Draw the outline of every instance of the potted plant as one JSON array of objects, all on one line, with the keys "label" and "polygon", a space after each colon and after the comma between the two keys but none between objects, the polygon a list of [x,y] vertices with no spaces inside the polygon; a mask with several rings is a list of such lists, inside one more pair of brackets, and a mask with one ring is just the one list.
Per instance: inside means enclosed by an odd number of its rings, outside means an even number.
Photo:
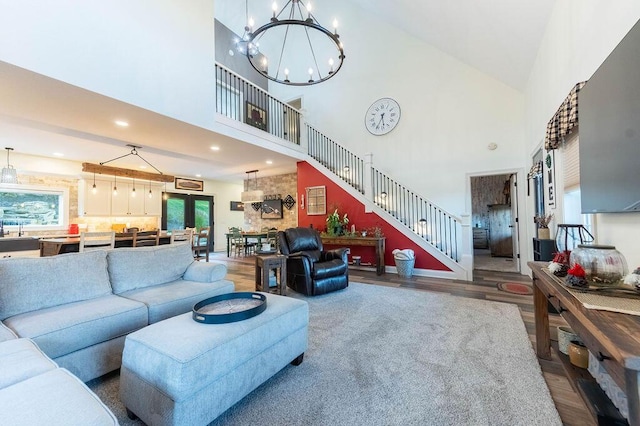
[{"label": "potted plant", "polygon": [[547,214],[543,215],[535,215],[534,220],[538,227],[538,239],[550,239],[550,235],[549,224],[553,218],[553,214]]},{"label": "potted plant", "polygon": [[346,212],[341,219],[339,212],[338,214],[338,209],[335,209],[333,213],[329,214],[326,219],[327,227],[327,233],[332,236],[337,236],[342,234],[345,226],[349,223],[349,219]]}]

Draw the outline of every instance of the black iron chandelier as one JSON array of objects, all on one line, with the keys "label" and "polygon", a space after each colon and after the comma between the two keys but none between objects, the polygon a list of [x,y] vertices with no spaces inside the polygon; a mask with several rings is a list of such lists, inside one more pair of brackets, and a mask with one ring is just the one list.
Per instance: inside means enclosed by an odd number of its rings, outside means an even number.
[{"label": "black iron chandelier", "polygon": [[236,49],[247,57],[252,67],[271,81],[291,86],[306,86],[320,83],[334,76],[341,68],[345,57],[343,45],[337,31],[337,21],[334,20],[334,30],[330,31],[321,26],[311,11],[311,6],[309,2],[305,5],[302,0],[288,0],[283,8],[278,13],[278,7],[275,1],[272,6],[273,14],[269,22],[254,30],[254,22],[248,15],[248,3],[246,3],[247,21],[242,38],[236,42]]}]

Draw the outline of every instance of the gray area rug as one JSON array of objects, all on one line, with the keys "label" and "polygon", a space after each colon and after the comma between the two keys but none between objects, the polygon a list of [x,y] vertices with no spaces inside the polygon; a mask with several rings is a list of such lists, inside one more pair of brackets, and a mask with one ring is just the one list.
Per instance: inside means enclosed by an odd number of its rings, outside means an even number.
[{"label": "gray area rug", "polygon": [[[296,367],[289,365],[214,421],[212,425],[448,425],[561,425],[560,420],[539,367],[517,307],[510,304],[475,300],[428,292],[353,283],[345,290],[314,298],[292,295],[308,301],[310,309],[309,346],[302,364]],[[117,395],[118,375],[114,374],[89,382],[90,386],[115,413],[122,425],[142,424],[128,419]]]}]

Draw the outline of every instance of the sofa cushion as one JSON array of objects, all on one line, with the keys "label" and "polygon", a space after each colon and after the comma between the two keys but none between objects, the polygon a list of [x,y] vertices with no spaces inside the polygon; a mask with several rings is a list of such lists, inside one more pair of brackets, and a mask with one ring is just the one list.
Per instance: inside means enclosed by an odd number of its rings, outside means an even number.
[{"label": "sofa cushion", "polygon": [[16,332],[19,336],[32,338],[43,352],[53,359],[73,352],[126,334],[148,325],[147,307],[142,303],[114,295],[102,297],[81,302],[77,302],[22,314],[6,319],[5,323]]},{"label": "sofa cushion", "polygon": [[120,294],[120,296],[132,299],[146,304],[148,308],[149,322],[151,324],[167,318],[188,312],[190,312],[195,304],[204,299],[227,293],[234,291],[234,285],[231,281],[225,280],[218,280],[206,283],[182,280],[178,280],[171,283],[134,290]]},{"label": "sofa cushion", "polygon": [[17,337],[13,331],[5,326],[4,324],[0,322],[0,342],[1,342],[9,340],[17,339]]},{"label": "sofa cushion", "polygon": [[81,301],[108,295],[112,293],[107,270],[106,250],[93,251],[38,258],[10,258],[0,260],[0,320],[27,312],[35,311],[69,303]]},{"label": "sofa cushion", "polygon": [[108,271],[112,287],[115,294],[165,283],[172,282],[182,277],[187,269],[194,261],[190,244],[171,244],[150,247],[130,248],[121,248],[109,251],[107,256],[108,266]]},{"label": "sofa cushion", "polygon": [[87,426],[118,425],[117,420],[113,414],[84,383],[64,369],[57,368],[0,390],[0,415],[3,424],[10,425]]},{"label": "sofa cushion", "polygon": [[217,262],[193,262],[187,269],[183,277],[184,280],[210,283],[222,279],[226,276],[227,268],[225,264]]},{"label": "sofa cushion", "polygon": [[29,339],[16,339],[0,343],[0,389],[7,387],[45,372],[57,368],[57,364],[50,359]]}]

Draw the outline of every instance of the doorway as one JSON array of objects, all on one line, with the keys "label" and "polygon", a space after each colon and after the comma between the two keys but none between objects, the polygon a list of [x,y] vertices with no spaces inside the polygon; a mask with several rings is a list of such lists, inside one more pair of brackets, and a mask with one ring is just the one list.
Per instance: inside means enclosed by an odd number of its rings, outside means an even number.
[{"label": "doorway", "polygon": [[170,231],[173,229],[185,229],[186,227],[195,228],[199,230],[205,227],[210,227],[210,251],[213,251],[214,237],[213,227],[214,223],[213,210],[214,212],[214,197],[210,196],[178,193],[164,193],[162,207],[162,228]]},{"label": "doorway", "polygon": [[519,260],[517,187],[517,177],[516,173],[501,174],[471,177],[472,225],[474,261],[474,269],[507,272],[520,272]]}]

